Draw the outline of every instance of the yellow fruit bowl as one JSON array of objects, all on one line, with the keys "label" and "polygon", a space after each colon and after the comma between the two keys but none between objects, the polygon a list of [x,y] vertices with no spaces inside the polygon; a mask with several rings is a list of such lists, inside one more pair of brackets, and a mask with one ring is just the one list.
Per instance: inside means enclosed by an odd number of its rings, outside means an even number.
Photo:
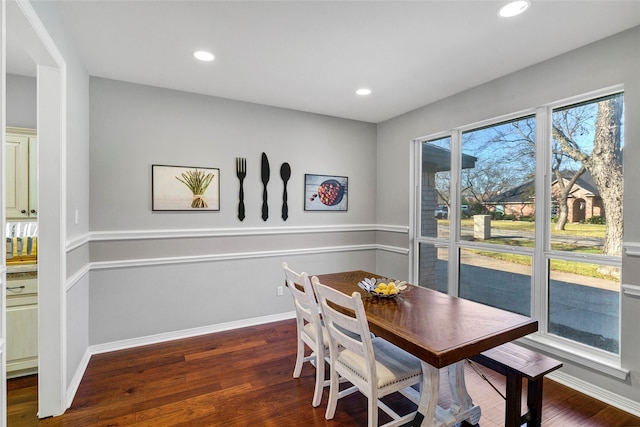
[{"label": "yellow fruit bowl", "polygon": [[390,280],[385,278],[367,278],[357,284],[363,289],[375,296],[382,298],[394,298],[407,288],[407,281]]}]

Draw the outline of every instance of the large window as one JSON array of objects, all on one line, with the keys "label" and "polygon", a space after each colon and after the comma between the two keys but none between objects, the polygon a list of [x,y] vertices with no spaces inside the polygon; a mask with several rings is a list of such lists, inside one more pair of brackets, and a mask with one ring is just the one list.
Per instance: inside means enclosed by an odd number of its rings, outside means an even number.
[{"label": "large window", "polygon": [[[479,238],[487,243],[512,246],[532,247],[534,231],[535,201],[535,174],[536,170],[535,143],[535,116],[531,116],[489,126],[462,132],[462,156],[474,159],[473,163],[462,161],[460,188],[463,203],[467,208],[461,218],[461,238],[470,240]],[[492,220],[486,223],[490,226],[485,235],[480,236],[474,226],[473,215],[487,215]],[[528,223],[526,229],[513,227],[513,220]]]},{"label": "large window", "polygon": [[551,177],[548,190],[557,207],[556,215],[551,218],[547,257],[548,265],[548,332],[613,353],[619,353],[619,324],[620,258],[622,253],[623,233],[622,209],[623,205],[623,172],[622,163],[623,141],[623,95],[619,93],[608,96],[558,108],[552,110],[551,150],[550,165]]},{"label": "large window", "polygon": [[415,147],[420,186],[415,240],[416,272],[420,285],[507,310],[538,318],[542,327],[539,334],[615,354],[619,353],[619,295],[622,240],[622,204],[623,93],[613,93],[574,102],[540,107],[529,113],[476,125],[421,140]]}]

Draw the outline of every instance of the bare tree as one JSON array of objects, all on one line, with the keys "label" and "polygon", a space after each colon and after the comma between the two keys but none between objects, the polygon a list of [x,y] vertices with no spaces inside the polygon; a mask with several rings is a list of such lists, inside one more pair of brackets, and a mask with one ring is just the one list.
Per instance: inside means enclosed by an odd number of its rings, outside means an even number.
[{"label": "bare tree", "polygon": [[461,193],[482,205],[489,201],[496,203],[515,199],[530,202],[533,196],[534,186],[526,186],[535,179],[535,119],[531,116],[514,121],[502,123],[489,128],[481,129],[463,134],[463,149],[471,149],[472,155],[483,159],[472,169],[462,170]]},{"label": "bare tree", "polygon": [[623,223],[622,218],[623,177],[622,168],[622,123],[623,101],[622,95],[614,95],[598,102],[593,142],[593,147],[590,153],[583,149],[574,137],[554,121],[553,130],[553,136],[563,150],[570,158],[579,163],[590,173],[601,196],[606,217],[606,234],[603,253],[607,255],[620,256],[622,252]]},{"label": "bare tree", "polygon": [[558,209],[558,220],[555,227],[556,230],[564,230],[568,219],[568,199],[574,185],[578,178],[587,170],[583,165],[571,178],[567,179],[565,178],[559,168],[554,168],[553,171],[556,178],[556,188],[552,190],[553,196],[557,203]]},{"label": "bare tree", "polygon": [[451,203],[450,196],[450,178],[451,174],[450,171],[443,171],[435,173],[435,190],[437,194],[439,201],[442,200],[447,206],[449,208]]},{"label": "bare tree", "polygon": [[504,194],[513,186],[512,169],[503,165],[498,161],[487,161],[473,169],[464,170],[462,174],[461,188],[461,192],[471,198],[478,203],[483,204],[488,200],[496,200],[500,198],[500,195]]}]

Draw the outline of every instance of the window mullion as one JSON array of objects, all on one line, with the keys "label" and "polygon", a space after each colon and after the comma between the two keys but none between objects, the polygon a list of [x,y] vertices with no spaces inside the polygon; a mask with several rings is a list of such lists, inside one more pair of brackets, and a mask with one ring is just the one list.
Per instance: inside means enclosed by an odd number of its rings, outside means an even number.
[{"label": "window mullion", "polygon": [[461,192],[460,186],[461,166],[461,155],[462,133],[459,129],[451,133],[451,179],[450,183],[451,199],[450,210],[449,214],[450,224],[448,278],[448,293],[454,296],[458,296],[459,292],[459,274],[460,252],[458,245],[460,237],[460,216],[461,212],[460,208]]},{"label": "window mullion", "polygon": [[413,140],[411,148],[410,179],[410,188],[413,193],[409,198],[409,237],[411,240],[409,243],[410,252],[409,257],[409,282],[418,284],[419,247],[421,212],[420,206],[421,204],[421,178],[422,174],[421,165],[421,144],[419,140]]},{"label": "window mullion", "polygon": [[531,309],[532,316],[539,320],[539,332],[546,333],[548,322],[548,261],[546,254],[550,247],[551,201],[550,168],[551,150],[551,129],[552,121],[551,116],[552,112],[550,108],[541,107],[536,110],[536,179],[535,222],[536,220],[534,254],[533,259]]}]

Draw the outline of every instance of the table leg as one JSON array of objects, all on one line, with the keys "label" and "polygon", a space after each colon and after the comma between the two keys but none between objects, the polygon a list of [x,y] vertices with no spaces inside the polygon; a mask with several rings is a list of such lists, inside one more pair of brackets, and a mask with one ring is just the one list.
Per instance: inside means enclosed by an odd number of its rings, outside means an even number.
[{"label": "table leg", "polygon": [[473,404],[472,400],[467,391],[466,386],[464,372],[464,361],[458,362],[448,366],[448,374],[449,384],[453,401],[453,405],[455,405],[454,412],[461,412],[470,408]]},{"label": "table leg", "polygon": [[440,370],[422,361],[423,380],[421,387],[420,401],[417,414],[411,426],[416,427],[433,427],[437,425],[450,427],[466,421],[473,425],[479,422],[481,415],[480,407],[473,404],[472,400],[467,391],[464,376],[464,362],[458,362],[448,367],[448,377],[453,403],[448,410],[438,407]]},{"label": "table leg", "polygon": [[478,406],[474,406],[473,402],[466,388],[464,368],[464,361],[461,361],[448,366],[448,378],[453,402],[449,411],[453,414],[461,414],[465,413],[469,415],[469,417],[465,419],[469,424],[474,425],[479,422],[481,414],[480,408]]},{"label": "table leg", "polygon": [[420,402],[418,408],[418,413],[415,418],[413,425],[413,427],[435,427],[436,423],[436,410],[439,393],[439,369],[438,369],[423,361],[422,362],[423,380],[421,387]]}]

